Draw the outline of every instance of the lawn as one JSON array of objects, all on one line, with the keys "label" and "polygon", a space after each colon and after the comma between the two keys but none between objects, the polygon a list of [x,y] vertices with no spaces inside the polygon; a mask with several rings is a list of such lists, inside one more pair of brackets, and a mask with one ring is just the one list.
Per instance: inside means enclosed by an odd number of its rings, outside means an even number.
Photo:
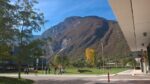
[{"label": "lawn", "polygon": [[33,81],[32,80],[22,79],[12,78],[4,77],[0,77],[0,84],[33,84]]},{"label": "lawn", "polygon": [[[64,75],[65,74],[103,74],[101,75],[106,74],[107,74],[109,70],[110,74],[115,74],[119,72],[127,70],[127,68],[118,68],[104,69],[90,68],[80,68],[80,70],[86,70],[86,71],[82,73],[78,72],[78,68],[66,68],[65,71]],[[43,71],[39,71],[39,74],[43,74],[45,72]],[[51,74],[55,73],[54,72],[52,68]]]},{"label": "lawn", "polygon": [[87,70],[87,72],[83,72],[83,73],[78,72],[78,69],[74,68],[68,68],[67,70],[66,68],[66,73],[69,74],[107,74],[109,70],[110,74],[115,74],[119,72],[127,70],[126,68],[118,68],[104,69],[90,68],[82,68],[79,70]]},{"label": "lawn", "polygon": [[[100,75],[107,74],[109,70],[110,74],[115,74],[119,72],[121,72],[129,69],[127,68],[117,68],[105,69],[91,68],[80,68],[70,67],[72,68],[67,68],[65,69],[65,73],[62,74],[93,74]],[[45,74],[45,71],[42,70],[38,70],[38,73],[36,74]],[[78,69],[83,70],[87,70],[84,72],[80,73],[78,70]],[[54,74],[54,69],[51,69],[50,74]],[[30,73],[35,74],[37,73],[30,72]],[[59,71],[58,69],[57,74]],[[24,72],[21,73],[24,74]],[[0,84],[1,84],[1,83],[0,82]]]}]

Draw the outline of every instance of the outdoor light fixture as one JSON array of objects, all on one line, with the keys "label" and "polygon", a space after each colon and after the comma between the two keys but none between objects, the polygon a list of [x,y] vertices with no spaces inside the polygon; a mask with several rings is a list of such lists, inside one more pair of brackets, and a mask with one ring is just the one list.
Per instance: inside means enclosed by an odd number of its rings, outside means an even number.
[{"label": "outdoor light fixture", "polygon": [[147,32],[144,32],[143,35],[145,38],[147,36]]},{"label": "outdoor light fixture", "polygon": [[144,46],[146,44],[142,43],[141,45]]}]

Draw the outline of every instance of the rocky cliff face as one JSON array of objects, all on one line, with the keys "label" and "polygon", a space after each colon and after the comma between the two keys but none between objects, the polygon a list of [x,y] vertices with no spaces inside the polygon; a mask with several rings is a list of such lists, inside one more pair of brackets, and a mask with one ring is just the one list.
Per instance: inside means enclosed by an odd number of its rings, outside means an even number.
[{"label": "rocky cliff face", "polygon": [[66,55],[73,59],[76,58],[84,57],[85,49],[87,48],[91,48],[95,49],[97,55],[100,56],[101,54],[102,44],[103,42],[104,51],[104,55],[114,57],[112,56],[118,57],[125,56],[128,51],[128,46],[125,40],[117,22],[115,21],[106,20],[106,19],[100,17],[94,16],[80,17],[74,16],[76,17],[70,17],[66,19],[62,22],[50,28],[45,32],[43,33],[42,37],[52,37],[53,41],[52,42],[52,47],[54,52],[61,52],[62,55]]}]

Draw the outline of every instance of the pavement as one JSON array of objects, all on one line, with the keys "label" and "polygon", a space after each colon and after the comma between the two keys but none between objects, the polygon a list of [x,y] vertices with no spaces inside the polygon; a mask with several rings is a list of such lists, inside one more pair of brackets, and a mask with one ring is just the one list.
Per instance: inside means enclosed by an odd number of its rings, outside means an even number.
[{"label": "pavement", "polygon": [[[34,80],[36,82],[33,84],[150,84],[150,74],[144,74],[138,70],[128,70],[126,71],[125,71],[115,74],[110,75],[110,83],[108,83],[108,76],[106,75],[78,75],[74,74],[70,75],[42,75],[30,74],[28,75],[22,74],[22,78]],[[17,77],[17,74],[0,74],[0,76],[13,77]]]},{"label": "pavement", "polygon": [[147,75],[143,73],[142,74],[141,70],[129,69],[131,70],[127,70],[122,72],[117,73],[117,75]]}]

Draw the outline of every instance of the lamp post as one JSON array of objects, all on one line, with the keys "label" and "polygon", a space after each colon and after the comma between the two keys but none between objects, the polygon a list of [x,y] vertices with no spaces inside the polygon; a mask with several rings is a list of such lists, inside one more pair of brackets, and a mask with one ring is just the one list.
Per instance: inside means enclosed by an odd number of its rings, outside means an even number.
[{"label": "lamp post", "polygon": [[[44,56],[41,56],[42,66],[42,71],[45,71],[44,70],[44,63],[43,65],[44,61]],[[43,72],[43,73],[44,73],[45,72]]]},{"label": "lamp post", "polygon": [[[103,71],[104,69],[104,45],[102,41],[101,42],[101,46],[102,52],[101,50],[102,54],[102,58],[103,66]],[[109,68],[111,67],[108,67],[108,71],[107,75],[108,79],[108,84],[110,81],[110,75]],[[108,63],[109,61],[109,55],[108,57]]]},{"label": "lamp post", "polygon": [[108,57],[108,83],[110,83],[110,66],[109,59],[109,55]]},{"label": "lamp post", "polygon": [[[44,73],[45,68],[46,70],[48,63],[47,65],[47,60],[45,60],[47,58],[45,56],[41,56],[42,67],[43,75]],[[44,64],[44,60],[46,61]],[[46,63],[46,66],[45,64]]]},{"label": "lamp post", "polygon": [[102,52],[101,50],[102,55],[101,53],[102,57],[102,63],[103,65],[102,66],[104,71],[104,53],[103,42],[101,40],[101,46]]},{"label": "lamp post", "polygon": [[37,57],[36,60],[36,70],[38,70],[39,59]]}]

